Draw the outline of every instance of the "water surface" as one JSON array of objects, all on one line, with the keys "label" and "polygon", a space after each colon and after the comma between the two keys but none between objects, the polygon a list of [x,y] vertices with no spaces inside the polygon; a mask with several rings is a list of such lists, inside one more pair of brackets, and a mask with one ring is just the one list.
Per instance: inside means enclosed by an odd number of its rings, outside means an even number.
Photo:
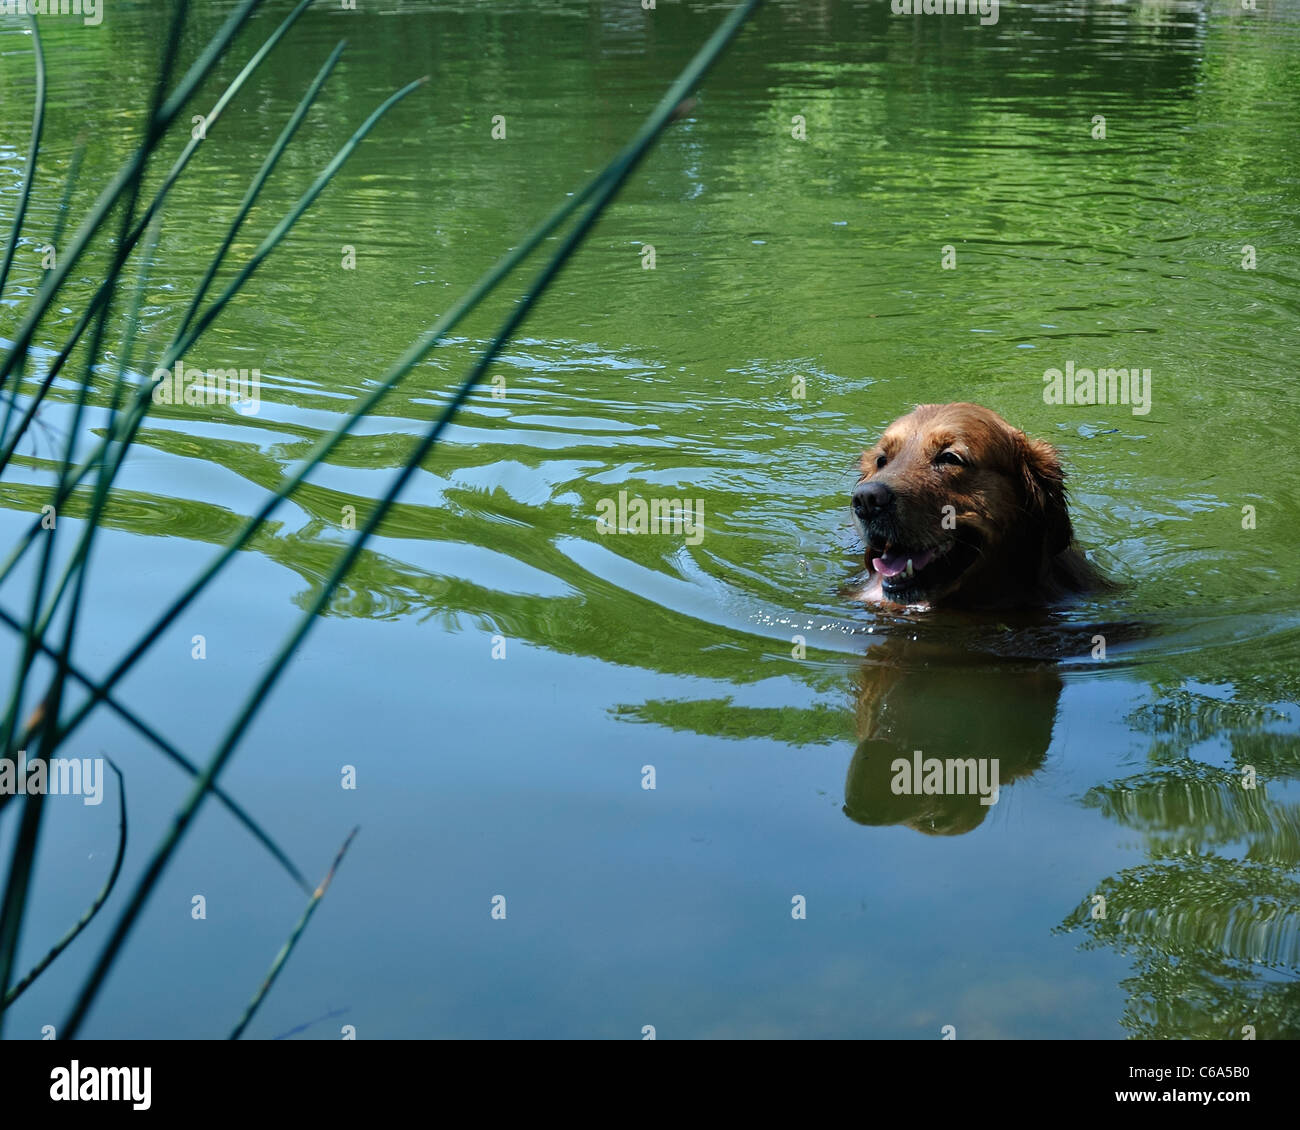
[{"label": "water surface", "polygon": [[[353,824],[362,832],[250,1035],[413,1037],[748,1037],[982,1038],[1300,1036],[1300,708],[1296,707],[1300,517],[1295,491],[1300,235],[1300,10],[1295,3],[1006,3],[997,22],[891,15],[887,2],[773,2],[761,10],[503,355],[421,470],[300,653],[222,779],[311,876],[322,874]],[[432,81],[390,114],[187,362],[261,371],[260,410],[159,408],[143,430],[99,541],[77,661],[100,673],[427,325],[621,145],[726,8],[667,3],[394,3],[309,13],[219,125],[172,196],[144,309],[141,350],[162,350],[248,182],[322,60],[343,35],[349,51],[235,248],[241,261],[372,108],[411,77]],[[1076,533],[1121,588],[1037,619],[877,614],[842,595],[862,561],[846,512],[857,453],[914,403],[974,399],[1059,447],[1069,471]],[[126,682],[121,695],[192,756],[204,757],[349,538],[345,507],[364,515],[514,300],[517,288],[492,300],[369,416]],[[99,1037],[216,1036],[228,1030],[302,910],[301,894],[223,810],[209,804],[160,886],[83,1032]],[[112,1],[100,28],[43,23],[51,75],[46,149],[0,329],[8,337],[41,277],[38,232],[54,230],[67,162],[86,139],[77,219],[132,147],[162,31],[151,5]],[[29,965],[94,897],[115,847],[115,811],[56,801],[19,964]],[[184,794],[185,780],[126,728],[98,715],[78,733],[84,757],[109,752],[128,774],[134,874]],[[13,21],[0,26],[0,210],[7,226],[22,173],[32,91],[30,38]],[[48,490],[75,389],[61,380],[0,494],[3,536],[17,537]],[[1000,801],[893,795],[888,764],[913,752],[1001,760]],[[1152,406],[1045,404],[1043,372],[1064,365],[1150,369]],[[62,1017],[119,903],[10,1012],[6,1034],[32,1037]],[[704,535],[602,536],[596,516],[617,495],[702,502]],[[92,262],[32,366],[59,346],[94,278]],[[191,52],[229,7],[202,5]]]}]

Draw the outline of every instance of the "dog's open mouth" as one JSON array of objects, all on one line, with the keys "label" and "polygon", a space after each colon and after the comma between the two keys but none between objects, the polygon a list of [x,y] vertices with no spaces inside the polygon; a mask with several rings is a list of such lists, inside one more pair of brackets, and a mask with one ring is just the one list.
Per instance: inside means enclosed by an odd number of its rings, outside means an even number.
[{"label": "dog's open mouth", "polygon": [[867,563],[880,580],[883,593],[890,600],[904,604],[921,602],[942,594],[973,564],[977,556],[977,550],[964,542],[955,539],[923,549],[914,549],[887,542],[882,549],[869,544],[867,551]]}]

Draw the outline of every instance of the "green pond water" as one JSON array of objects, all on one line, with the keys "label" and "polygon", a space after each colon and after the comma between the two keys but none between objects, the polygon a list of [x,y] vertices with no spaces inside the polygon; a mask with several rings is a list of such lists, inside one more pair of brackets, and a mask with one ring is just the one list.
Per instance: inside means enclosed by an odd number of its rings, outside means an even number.
[{"label": "green pond water", "polygon": [[[1300,337],[1300,3],[1003,3],[998,19],[893,15],[883,0],[774,0],[762,8],[533,313],[420,469],[262,711],[221,781],[314,879],[355,824],[362,830],[249,1036],[390,1037],[811,1037],[968,1038],[1300,1037],[1300,509],[1296,488]],[[159,406],[141,430],[96,545],[75,661],[100,675],[414,339],[624,143],[729,5],[619,1],[359,3],[309,12],[219,122],[169,199],[133,363],[147,377],[266,152],[338,38],[350,46],[232,250],[241,264],[372,108],[413,77],[431,81],[389,114],[185,362],[259,370],[259,408]],[[978,400],[1062,451],[1078,539],[1121,587],[1038,618],[877,613],[844,597],[863,560],[847,511],[857,455],[916,402]],[[524,274],[480,309],[363,422],[124,682],[120,697],[194,758],[203,760],[350,538],[347,507],[364,517],[522,290]],[[225,810],[209,803],[158,887],[81,1033],[90,1037],[209,1037],[226,1033],[303,910],[304,896]],[[166,26],[162,5],[106,0],[101,25],[44,17],[50,100],[30,215],[0,313],[0,336],[10,341],[42,274],[69,164],[85,142],[71,226],[134,147]],[[52,801],[18,965],[26,969],[80,914],[103,882],[117,839],[116,805]],[[98,713],[70,739],[69,755],[114,757],[127,777],[133,879],[185,794],[188,780],[112,715]],[[0,540],[9,547],[45,501],[71,421],[77,386],[68,370],[0,484]],[[20,19],[0,19],[0,220],[7,231],[24,171],[34,89],[31,41]],[[85,936],[8,1012],[4,1035],[30,1039],[60,1019],[123,903],[120,890]],[[999,761],[999,798],[896,795],[889,765],[914,753]],[[1044,372],[1064,367],[1150,370],[1150,405],[1046,403]],[[620,496],[702,504],[701,530],[602,534],[597,519]],[[92,291],[102,245],[78,269],[28,363],[28,394]],[[201,114],[288,6],[271,3],[195,104]],[[200,4],[184,44],[190,59],[234,5]],[[103,425],[104,380],[77,437],[83,454]],[[0,586],[0,607],[24,609],[31,568]],[[151,185],[182,145],[189,126],[165,145]],[[0,817],[0,852],[13,842],[14,807]]]}]

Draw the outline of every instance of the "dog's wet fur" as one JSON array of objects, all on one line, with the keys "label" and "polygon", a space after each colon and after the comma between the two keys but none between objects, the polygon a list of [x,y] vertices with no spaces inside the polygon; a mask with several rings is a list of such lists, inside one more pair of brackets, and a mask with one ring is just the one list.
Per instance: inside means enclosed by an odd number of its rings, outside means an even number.
[{"label": "dog's wet fur", "polygon": [[1109,583],[1075,545],[1060,458],[1052,445],[1030,437],[987,408],[971,403],[922,405],[892,423],[860,460],[861,477],[850,500],[853,522],[865,544],[869,580],[855,596],[867,602],[916,608],[991,608],[1042,607],[1069,596],[1107,588]]}]

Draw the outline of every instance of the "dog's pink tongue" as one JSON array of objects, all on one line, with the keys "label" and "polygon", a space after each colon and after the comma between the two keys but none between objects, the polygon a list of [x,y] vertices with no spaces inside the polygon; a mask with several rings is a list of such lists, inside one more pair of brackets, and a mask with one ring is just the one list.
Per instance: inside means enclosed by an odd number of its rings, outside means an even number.
[{"label": "dog's pink tongue", "polygon": [[888,554],[875,558],[872,563],[873,569],[884,576],[893,576],[905,571],[907,558],[900,554]]},{"label": "dog's pink tongue", "polygon": [[[903,553],[888,553],[872,560],[872,566],[875,571],[886,577],[898,575],[906,570],[909,557]],[[932,561],[935,555],[934,550],[929,550],[924,553],[912,558],[913,572],[924,568]]]}]

